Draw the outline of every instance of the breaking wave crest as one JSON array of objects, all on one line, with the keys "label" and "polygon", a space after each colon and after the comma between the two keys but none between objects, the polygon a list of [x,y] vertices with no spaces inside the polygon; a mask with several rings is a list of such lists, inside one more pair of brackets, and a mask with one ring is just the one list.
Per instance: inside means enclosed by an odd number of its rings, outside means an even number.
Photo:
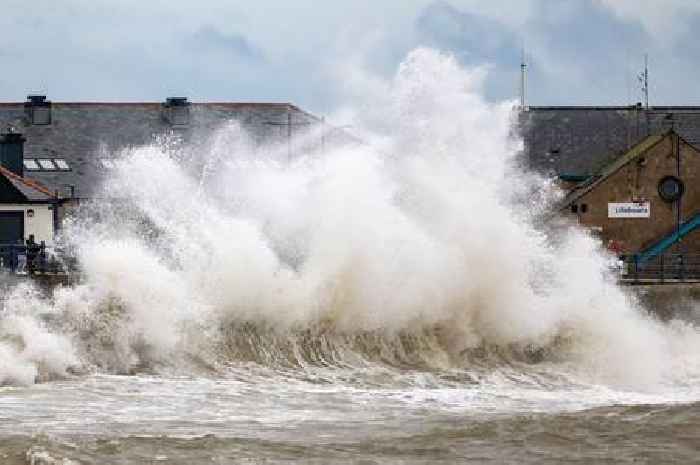
[{"label": "breaking wave crest", "polygon": [[329,145],[324,153],[299,151],[290,161],[285,147],[254,148],[244,130],[236,122],[222,128],[206,153],[191,154],[154,145],[122,153],[99,199],[83,207],[64,225],[63,242],[75,252],[84,271],[81,284],[57,289],[48,297],[25,283],[6,291],[0,326],[0,383],[28,383],[84,371],[196,370],[220,373],[233,367],[256,366],[301,372],[318,368],[414,370],[470,376],[515,367],[521,373],[542,373],[604,383],[647,385],[691,382],[700,376],[700,336],[695,326],[677,321],[663,323],[650,316],[634,298],[618,287],[595,240],[574,226],[545,224],[542,214],[559,194],[554,187],[517,166],[521,144],[513,134],[513,103],[490,104],[480,97],[481,70],[463,70],[452,57],[425,48],[412,52],[392,79],[362,90],[367,102],[358,106],[356,130],[368,143]]}]

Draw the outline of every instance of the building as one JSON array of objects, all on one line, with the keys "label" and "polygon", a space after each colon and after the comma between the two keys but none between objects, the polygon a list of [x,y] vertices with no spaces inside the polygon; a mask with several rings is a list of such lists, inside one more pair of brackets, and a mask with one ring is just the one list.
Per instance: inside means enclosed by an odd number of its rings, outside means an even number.
[{"label": "building", "polygon": [[566,180],[579,181],[597,173],[649,135],[660,135],[673,128],[688,144],[700,146],[700,106],[657,106],[646,109],[638,104],[633,106],[531,106],[520,112],[519,131],[524,140],[525,152],[523,160],[527,167],[541,173],[560,177]]},{"label": "building", "polygon": [[40,184],[24,177],[23,169],[22,148],[24,140],[21,135],[10,133],[0,136],[0,244],[23,244],[31,235],[38,242],[52,243],[57,222],[57,198],[54,193]]},{"label": "building", "polygon": [[165,141],[176,142],[192,152],[192,157],[206,163],[204,156],[216,130],[234,121],[244,130],[253,149],[277,144],[290,157],[303,152],[320,151],[328,144],[352,140],[345,132],[326,126],[323,120],[288,103],[194,103],[183,97],[172,97],[160,102],[134,103],[52,102],[42,95],[29,95],[24,102],[0,103],[0,256],[4,246],[24,243],[32,236],[37,243],[43,241],[50,246],[65,214],[82,200],[94,198],[101,179],[108,174],[112,159],[124,149]]},{"label": "building", "polygon": [[700,153],[700,107],[653,107],[646,111],[640,106],[628,107],[532,107],[521,113],[521,128],[525,144],[524,164],[542,173],[558,177],[568,194],[559,206],[561,213],[591,230],[606,247],[629,260],[635,273],[641,273],[651,279],[668,277],[700,278]]},{"label": "building", "polygon": [[[700,151],[688,143],[673,130],[669,130],[666,134],[647,137],[597,174],[572,188],[561,206],[562,212],[576,219],[580,224],[594,229],[605,243],[614,244],[615,249],[628,254],[644,254],[651,258],[670,249],[680,253],[685,249],[700,251],[700,231],[695,230],[700,224],[695,218],[700,214]],[[668,237],[675,237],[678,241],[661,241]],[[660,240],[665,247],[654,247]]]}]

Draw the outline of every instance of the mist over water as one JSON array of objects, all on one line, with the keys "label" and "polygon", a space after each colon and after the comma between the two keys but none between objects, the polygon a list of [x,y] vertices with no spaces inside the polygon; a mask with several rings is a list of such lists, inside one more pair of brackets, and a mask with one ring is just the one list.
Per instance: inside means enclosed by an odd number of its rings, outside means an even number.
[{"label": "mist over water", "polygon": [[[503,411],[572,409],[624,402],[655,403],[698,400],[692,390],[700,380],[700,332],[685,321],[659,322],[616,282],[606,265],[608,258],[593,237],[571,225],[547,225],[542,215],[560,194],[545,180],[520,168],[521,143],[514,131],[514,102],[489,103],[480,96],[483,70],[465,70],[451,57],[425,48],[411,52],[392,80],[371,86],[354,111],[355,129],[367,143],[327,145],[325,153],[298,151],[288,160],[286,146],[256,149],[236,122],[221,128],[207,153],[192,154],[160,144],[121,153],[99,197],[64,225],[62,241],[75,251],[85,275],[81,285],[56,289],[49,298],[25,283],[6,290],[0,319],[0,384],[19,385],[98,374],[187,376],[270,384],[292,391],[308,383],[367,390],[384,388],[387,398],[431,392],[444,404]],[[478,387],[479,396],[458,393]]]}]

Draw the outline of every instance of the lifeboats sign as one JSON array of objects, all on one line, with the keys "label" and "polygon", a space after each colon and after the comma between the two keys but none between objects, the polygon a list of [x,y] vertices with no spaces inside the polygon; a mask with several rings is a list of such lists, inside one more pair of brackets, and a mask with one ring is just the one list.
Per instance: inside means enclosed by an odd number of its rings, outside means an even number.
[{"label": "lifeboats sign", "polygon": [[650,218],[650,202],[632,202],[630,203],[608,203],[608,218]]}]

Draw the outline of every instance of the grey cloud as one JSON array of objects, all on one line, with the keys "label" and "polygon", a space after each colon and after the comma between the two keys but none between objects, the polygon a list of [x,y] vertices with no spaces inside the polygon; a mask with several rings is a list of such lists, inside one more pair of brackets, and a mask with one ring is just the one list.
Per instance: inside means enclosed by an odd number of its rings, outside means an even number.
[{"label": "grey cloud", "polygon": [[695,103],[699,93],[688,78],[689,69],[699,71],[691,57],[698,56],[700,49],[689,35],[670,53],[664,49],[641,23],[627,20],[611,13],[605,6],[595,1],[577,1],[565,0],[555,3],[542,0],[532,3],[532,14],[514,30],[512,23],[485,17],[473,9],[457,8],[457,2],[439,1],[426,6],[417,16],[415,24],[419,39],[428,45],[451,51],[465,64],[491,64],[492,70],[486,83],[487,96],[493,99],[513,98],[518,94],[520,50],[524,42],[528,53],[528,93],[532,104],[626,104],[642,99],[636,75],[641,70],[644,52],[650,52],[656,73],[652,76],[660,81],[652,82],[652,95],[658,103]]},{"label": "grey cloud", "polygon": [[571,9],[562,17],[552,17],[545,14],[547,5],[544,1],[540,6],[541,14],[535,16],[525,27],[532,47],[531,56],[532,90],[535,97],[546,103],[586,103],[590,104],[627,103],[626,99],[638,97],[635,71],[627,68],[640,69],[643,54],[652,44],[651,39],[641,25],[624,21],[610,14],[595,2],[569,2]]},{"label": "grey cloud", "polygon": [[243,35],[234,33],[223,33],[218,29],[210,25],[205,25],[189,36],[185,41],[187,47],[194,51],[203,52],[220,52],[251,60],[260,61],[264,60],[264,53]]},{"label": "grey cloud", "polygon": [[464,65],[480,65],[487,64],[492,67],[489,78],[485,84],[485,91],[488,97],[495,99],[511,98],[517,94],[517,65],[519,61],[520,47],[516,34],[505,25],[495,20],[462,10],[443,0],[429,4],[418,15],[414,24],[419,38],[422,44],[453,52]]},{"label": "grey cloud", "polygon": [[[492,67],[484,88],[492,101],[515,97],[518,91],[520,51],[523,38],[529,54],[529,92],[531,104],[623,104],[641,98],[634,74],[641,70],[643,53],[650,53],[653,104],[699,104],[700,90],[695,83],[700,67],[700,47],[693,35],[700,18],[687,9],[673,16],[673,42],[664,42],[644,23],[612,9],[608,5],[635,4],[634,0],[531,0],[515,2],[511,0],[405,0],[316,2],[312,0],[299,0],[293,4],[274,0],[232,0],[228,2],[202,0],[197,4],[183,0],[144,2],[136,0],[65,0],[58,9],[50,0],[36,0],[36,8],[27,11],[25,0],[6,0],[0,22],[5,40],[1,46],[0,100],[18,100],[31,90],[46,90],[53,100],[157,100],[179,92],[194,99],[292,101],[311,110],[333,111],[348,95],[341,91],[343,81],[328,70],[356,60],[378,76],[390,76],[406,53],[417,46],[427,45],[451,52],[466,66],[488,64]],[[648,18],[656,9],[646,8],[643,17]],[[658,30],[667,24],[660,20],[653,23]]]},{"label": "grey cloud", "polygon": [[460,10],[443,0],[429,5],[420,12],[416,20],[416,27],[421,39],[426,40],[429,45],[438,45],[450,50],[457,50],[461,52],[463,60],[474,63],[481,63],[485,61],[493,63],[517,59],[518,49],[518,43],[514,34],[505,26],[497,21]]}]

